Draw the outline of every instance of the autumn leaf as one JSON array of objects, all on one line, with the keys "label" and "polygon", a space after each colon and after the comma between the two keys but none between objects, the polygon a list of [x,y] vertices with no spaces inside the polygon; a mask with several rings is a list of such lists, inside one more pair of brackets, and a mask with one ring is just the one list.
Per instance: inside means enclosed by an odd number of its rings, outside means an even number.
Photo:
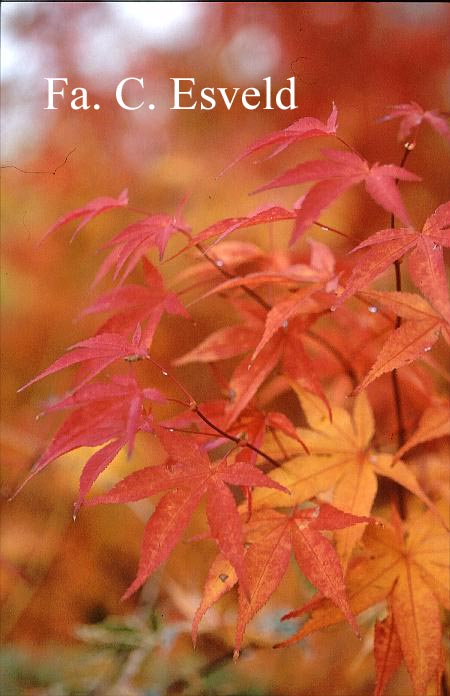
[{"label": "autumn leaf", "polygon": [[190,265],[180,271],[176,276],[174,280],[174,285],[178,286],[182,283],[187,282],[192,282],[189,288],[194,288],[203,283],[216,279],[220,269],[232,270],[245,263],[249,263],[264,257],[263,251],[255,244],[238,240],[227,240],[209,247],[208,252],[208,260],[205,260],[205,254],[198,251],[197,257]]},{"label": "autumn leaf", "polygon": [[407,225],[411,224],[397,187],[397,180],[412,181],[421,181],[419,177],[403,168],[393,165],[382,165],[376,164],[369,166],[368,162],[355,153],[335,150],[324,150],[325,159],[303,162],[255,191],[255,193],[276,188],[295,185],[311,181],[318,181],[299,202],[294,230],[290,241],[292,245],[318,217],[323,210],[327,207],[340,195],[353,186],[364,182],[366,190],[373,199],[386,210],[392,213]]},{"label": "autumn leaf", "polygon": [[408,268],[412,281],[443,317],[450,321],[450,307],[442,246],[450,247],[450,202],[440,206],[427,220],[421,232],[405,228],[381,230],[359,244],[351,253],[369,248],[360,257],[353,269],[344,291],[338,298],[335,304],[337,306],[360,290],[364,289],[395,262],[408,253]]},{"label": "autumn leaf", "polygon": [[264,331],[260,334],[262,317],[254,318],[249,326],[226,327],[215,332],[202,342],[199,346],[175,361],[176,366],[197,360],[204,362],[232,357],[253,348],[253,353],[249,361],[246,356],[237,366],[230,380],[229,387],[232,403],[229,409],[230,415],[224,426],[229,427],[247,405],[261,385],[280,360],[282,371],[305,388],[320,396],[327,403],[319,378],[302,344],[303,336],[328,304],[334,301],[334,294],[320,304],[315,301],[314,295],[334,289],[336,280],[333,255],[323,244],[312,240],[310,264],[295,264],[280,272],[266,271],[249,274],[228,279],[199,298],[204,299],[213,294],[241,287],[246,288],[267,284],[284,282],[295,285],[300,282],[309,282],[307,286],[289,294],[278,301],[266,313]]},{"label": "autumn leaf", "polygon": [[382,621],[377,621],[375,625],[374,636],[374,651],[376,670],[376,682],[374,696],[382,696],[384,689],[399,667],[402,662],[402,656],[400,640],[395,625],[392,612]]},{"label": "autumn leaf", "polygon": [[[196,303],[213,295],[229,290],[240,288],[249,288],[258,287],[269,284],[274,284],[278,286],[284,285],[293,289],[298,288],[298,283],[311,282],[312,285],[310,294],[317,292],[323,288],[335,290],[335,274],[330,274],[322,268],[319,269],[307,264],[294,264],[281,271],[269,270],[255,272],[242,276],[236,276],[222,282],[195,300]],[[313,307],[310,303],[310,311],[314,311]]]},{"label": "autumn leaf", "polygon": [[450,128],[444,116],[440,114],[438,110],[426,111],[416,102],[412,102],[397,105],[392,107],[390,112],[380,120],[385,121],[397,118],[401,119],[398,136],[400,141],[406,141],[410,138],[411,134],[415,135],[418,128],[423,122],[428,122],[431,127],[437,132],[446,138],[450,140]]},{"label": "autumn leaf", "polygon": [[141,360],[147,358],[147,348],[141,344],[141,331],[138,325],[131,342],[119,334],[105,333],[89,338],[70,347],[67,354],[58,359],[49,367],[18,390],[19,392],[27,388],[34,383],[47,376],[72,365],[86,363],[87,370],[82,380],[77,383],[75,389],[79,389],[110,365],[117,360],[121,359],[129,361]]},{"label": "autumn leaf", "polygon": [[329,528],[334,529],[371,521],[369,518],[344,514],[339,510],[329,505],[321,518],[321,508],[296,510],[287,516],[273,510],[260,511],[254,514],[246,527],[246,538],[250,545],[245,556],[245,566],[249,584],[249,595],[239,591],[239,605],[235,647],[235,658],[239,654],[246,625],[264,605],[277,588],[286,572],[292,549],[298,565],[307,578],[324,596],[328,597],[342,610],[354,631],[358,634],[358,629],[347,600],[342,569],[334,547],[320,532]]},{"label": "autumn leaf", "polygon": [[192,626],[192,639],[194,648],[197,642],[198,628],[201,620],[208,609],[215,603],[239,581],[235,570],[232,565],[223,555],[219,553],[211,565],[207,575],[203,591],[201,603],[198,608],[194,616]]},{"label": "autumn leaf", "polygon": [[247,357],[239,363],[233,373],[229,383],[229,387],[231,398],[231,402],[227,412],[227,416],[225,426],[227,428],[237,419],[240,414],[249,403],[259,388],[276,366],[282,354],[283,342],[281,335],[276,334],[260,353],[256,359],[250,363]]},{"label": "autumn leaf", "polygon": [[[369,518],[349,515],[327,504],[318,507],[295,510],[289,515],[284,515],[274,510],[266,510],[255,513],[245,527],[248,546],[245,556],[245,565],[249,581],[249,593],[244,593],[239,587],[239,605],[235,644],[235,659],[239,655],[246,626],[277,589],[287,569],[292,550],[301,570],[323,595],[330,598],[345,614],[354,631],[358,634],[358,629],[347,600],[341,566],[333,546],[320,532],[331,529],[339,529],[364,522],[374,522]],[[200,621],[208,609],[224,594],[235,585],[238,579],[223,556],[219,554],[211,565],[207,578],[201,603],[194,617],[192,635],[195,643]]]},{"label": "autumn leaf", "polygon": [[[443,681],[441,607],[449,607],[449,556],[446,499],[443,437],[450,433],[448,402],[443,393],[450,376],[440,361],[443,341],[429,354],[441,335],[450,345],[450,305],[443,247],[450,247],[450,201],[439,206],[418,230],[413,228],[401,195],[402,181],[420,181],[418,176],[403,168],[409,151],[416,148],[417,132],[425,122],[449,140],[450,130],[443,113],[427,111],[414,102],[393,107],[384,120],[400,119],[400,137],[404,143],[402,165],[371,164],[337,135],[337,107],[325,122],[307,117],[255,141],[231,164],[260,153],[273,157],[298,141],[329,135],[341,144],[275,178],[258,191],[305,184],[291,207],[271,201],[243,215],[221,209],[232,201],[210,192],[211,210],[221,208],[219,220],[191,231],[178,210],[174,215],[142,212],[103,246],[105,257],[93,282],[114,281],[88,304],[80,316],[103,315],[93,336],[79,342],[22,388],[71,366],[76,368],[70,391],[45,406],[44,414],[62,413],[56,433],[39,453],[26,481],[60,457],[85,447],[75,514],[85,505],[131,503],[156,496],[144,532],[138,570],[124,597],[134,594],[184,540],[193,516],[203,528],[187,541],[214,541],[218,554],[209,569],[196,613],[193,588],[179,589],[175,605],[192,618],[194,645],[204,613],[235,586],[238,602],[234,656],[239,655],[249,624],[281,585],[291,561],[317,590],[303,607],[289,611],[282,619],[308,616],[284,646],[345,619],[357,633],[356,615],[366,610],[370,625],[364,647],[374,646],[376,675],[375,696],[381,696],[402,662],[411,677],[413,696],[428,696]],[[337,246],[313,240],[289,250],[283,243],[285,229],[292,228],[292,244],[314,223],[322,232],[357,239],[341,229],[346,220],[323,226],[319,216],[344,193],[359,184],[400,226],[369,233],[345,260]],[[103,494],[88,498],[94,483],[116,457],[132,453],[136,441],[158,440],[168,455],[162,464],[138,459],[136,470]],[[117,198],[100,197],[58,219],[47,235],[68,223],[79,231],[101,213],[128,205],[126,190]],[[224,310],[214,319],[204,306],[192,326],[203,338],[200,343],[180,348],[176,332],[185,329],[185,297],[190,305],[220,295]],[[151,358],[148,352],[167,313],[175,332],[158,338],[164,366],[171,361],[183,374],[185,366],[198,361],[200,368],[187,370],[188,384]],[[23,409],[14,407],[13,421],[6,424],[7,447],[15,455],[34,446],[20,425]],[[169,291],[148,255],[164,258],[176,235],[186,262],[164,267],[171,282]],[[14,349],[22,356],[24,335],[37,329],[42,339],[41,314],[18,314]],[[369,287],[388,271],[393,282],[393,263],[405,289],[411,284],[421,293],[373,291]],[[167,395],[146,381],[155,372],[133,364],[144,359],[156,364]],[[63,313],[73,299],[45,296],[44,321],[50,318],[52,300]],[[390,388],[378,377],[402,368],[401,379]],[[359,674],[347,672],[340,685],[364,685]],[[166,418],[155,423],[154,403],[161,404]],[[366,666],[366,649],[352,666],[359,671]],[[392,422],[399,425],[399,444],[392,443]],[[252,645],[268,643],[256,628]],[[27,272],[38,273],[32,258],[26,254]],[[215,660],[199,672],[199,679],[217,666]],[[192,548],[180,554],[187,567]],[[15,247],[10,258],[23,263]],[[264,242],[256,242],[258,231],[264,232]],[[355,301],[333,311],[354,295]],[[437,193],[427,184],[426,197]],[[76,263],[67,276],[73,281]]]},{"label": "autumn leaf", "polygon": [[128,226],[114,237],[106,244],[105,248],[113,247],[111,251],[101,265],[92,285],[96,286],[114,267],[113,279],[117,280],[120,275],[119,284],[122,284],[139,262],[152,247],[158,248],[160,259],[163,257],[168,240],[177,232],[188,234],[189,228],[184,222],[176,217],[163,214],[156,214]]},{"label": "autumn leaf", "polygon": [[[290,490],[290,497],[275,491],[268,492],[256,491],[253,496],[253,506],[255,510],[264,507],[281,507],[302,503],[332,488],[332,504],[346,512],[356,515],[369,515],[378,489],[377,476],[387,477],[411,491],[429,506],[435,509],[432,502],[422,490],[413,475],[403,462],[394,460],[394,455],[379,453],[370,446],[376,428],[371,407],[364,391],[355,400],[352,416],[342,408],[333,407],[331,420],[324,400],[292,383],[292,387],[298,396],[303,410],[311,429],[297,428],[297,434],[311,454],[307,456],[292,439],[288,440],[280,434],[279,438],[289,459],[281,464],[279,468],[270,473],[270,477]],[[365,531],[361,524],[336,533],[337,550],[344,566],[348,564],[353,550]],[[274,453],[276,445],[264,443],[264,450],[270,454]]]},{"label": "autumn leaf", "polygon": [[248,351],[252,349],[258,340],[261,331],[245,325],[238,325],[236,326],[228,326],[214,332],[201,342],[198,346],[174,361],[173,365],[180,366],[194,362],[212,362],[218,360],[227,359]]},{"label": "autumn leaf", "polygon": [[137,501],[163,491],[169,491],[159,502],[145,529],[142,550],[137,577],[123,597],[130,597],[145,581],[154,570],[164,561],[181,538],[195,509],[206,494],[206,510],[209,527],[223,555],[233,566],[244,588],[247,584],[243,561],[244,553],[242,523],[233,497],[228,485],[239,486],[267,486],[285,490],[248,462],[223,460],[215,464],[210,461],[206,453],[187,435],[155,426],[155,430],[170,458],[166,464],[144,468],[123,479],[107,493],[88,501],[87,505]]},{"label": "autumn leaf", "polygon": [[18,493],[28,481],[62,455],[82,447],[93,447],[109,443],[93,454],[85,464],[80,479],[80,490],[76,508],[77,512],[86,495],[99,475],[108,465],[124,446],[128,446],[128,456],[132,453],[135,437],[138,430],[152,430],[152,416],[143,410],[144,401],[164,403],[166,399],[158,390],[151,388],[140,388],[134,377],[117,375],[107,382],[88,384],[56,403],[46,408],[46,413],[62,410],[72,410],[32,468],[31,472],[14,495]]},{"label": "autumn leaf", "polygon": [[181,250],[177,255],[183,252],[187,249],[212,238],[217,237],[214,243],[215,245],[224,239],[230,234],[235,231],[258,225],[288,220],[295,219],[296,215],[295,211],[291,211],[276,205],[259,206],[255,211],[246,216],[231,218],[226,218],[215,223],[193,236],[188,246]]},{"label": "autumn leaf", "polygon": [[110,197],[100,197],[91,201],[81,208],[76,209],[62,216],[51,226],[42,239],[41,242],[58,229],[67,223],[78,218],[82,218],[70,240],[73,241],[81,229],[85,226],[94,218],[104,212],[119,207],[124,207],[128,205],[128,192],[125,188],[117,199]]},{"label": "autumn leaf", "polygon": [[[427,686],[440,668],[441,635],[439,604],[449,608],[450,587],[449,562],[450,553],[448,533],[435,516],[429,510],[409,523],[402,539],[389,525],[383,528],[371,526],[366,531],[363,542],[366,549],[366,557],[349,570],[346,576],[350,608],[356,614],[389,597],[401,650],[402,656],[412,680],[414,696],[425,696]],[[341,612],[328,600],[319,599],[311,611],[311,616],[294,637],[279,645],[290,644],[303,638],[318,629],[338,623],[344,619]],[[301,609],[290,613],[285,618],[292,618],[301,615]],[[385,646],[382,650],[387,660]]]},{"label": "autumn leaf", "polygon": [[[299,386],[303,387],[319,397],[328,409],[328,403],[316,371],[302,344],[302,340],[309,327],[317,319],[317,314],[309,315],[294,317],[286,322],[288,326],[280,326],[267,341],[263,338],[258,342],[257,350],[251,360],[246,356],[234,370],[229,382],[230,405],[227,409],[227,418],[223,427],[229,428],[251,401],[263,383],[280,362],[279,369]],[[306,299],[302,295],[301,302]],[[299,311],[298,304],[295,309]],[[296,302],[300,304],[298,297]]]},{"label": "autumn leaf", "polygon": [[373,291],[362,294],[375,306],[379,305],[393,311],[404,320],[399,327],[390,332],[372,368],[354,392],[356,394],[365,389],[368,385],[382,374],[409,364],[430,351],[442,332],[444,338],[448,339],[448,323],[420,296],[404,292],[377,292]]},{"label": "autumn leaf", "polygon": [[144,257],[142,261],[145,285],[129,284],[118,287],[98,297],[93,303],[83,310],[80,316],[104,312],[117,312],[106,323],[101,326],[97,333],[120,333],[126,335],[133,331],[138,324],[144,326],[141,343],[149,348],[156,330],[162,317],[165,312],[185,317],[189,316],[186,310],[176,294],[165,290],[162,278],[158,270]]},{"label": "autumn leaf", "polygon": [[335,135],[337,128],[337,109],[334,103],[332,110],[326,124],[315,118],[307,117],[300,118],[288,127],[264,137],[257,141],[247,148],[230,164],[221,172],[221,175],[237,163],[251,154],[267,147],[272,146],[275,148],[270,157],[275,156],[294,143],[302,140],[325,135]]}]

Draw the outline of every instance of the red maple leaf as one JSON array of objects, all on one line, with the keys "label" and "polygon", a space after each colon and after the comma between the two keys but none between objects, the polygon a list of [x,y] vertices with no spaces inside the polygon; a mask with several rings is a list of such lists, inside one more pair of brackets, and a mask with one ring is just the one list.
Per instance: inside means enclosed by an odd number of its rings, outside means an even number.
[{"label": "red maple leaf", "polygon": [[450,321],[450,306],[442,246],[450,247],[450,201],[441,206],[427,219],[421,232],[411,229],[386,229],[377,232],[354,248],[351,253],[366,249],[355,265],[344,291],[337,300],[336,306],[369,284],[390,267],[392,263],[408,253],[408,270],[414,283],[440,313]]},{"label": "red maple leaf", "polygon": [[417,128],[424,122],[428,122],[434,130],[446,138],[450,140],[450,128],[444,116],[440,114],[438,110],[426,111],[418,104],[413,102],[397,105],[392,107],[390,113],[383,117],[381,121],[391,120],[397,118],[401,119],[399,130],[399,141],[406,141]]},{"label": "red maple leaf", "polygon": [[[341,564],[332,543],[319,532],[326,530],[342,529],[364,522],[374,522],[372,518],[345,513],[330,505],[324,504],[319,507],[295,510],[289,516],[270,509],[255,512],[245,528],[245,539],[249,546],[245,555],[245,570],[250,592],[239,591],[239,605],[235,644],[235,658],[239,654],[246,625],[266,603],[279,585],[287,570],[292,549],[301,570],[323,597],[327,597],[339,607],[357,635],[358,629],[346,596],[344,579]],[[199,623],[206,610],[220,597],[220,584],[217,592],[217,575],[209,573],[204,592],[204,598],[194,617],[192,635],[195,643]],[[239,578],[228,571],[223,574],[227,584],[225,590],[231,588]],[[216,573],[220,562],[217,558],[214,564]]]},{"label": "red maple leaf", "polygon": [[379,305],[393,311],[397,316],[402,318],[402,324],[389,333],[382,348],[369,372],[354,392],[355,394],[361,391],[382,374],[409,364],[429,352],[441,334],[450,345],[450,330],[449,323],[438,313],[419,295],[403,292],[379,292],[373,291],[361,294],[376,306]]},{"label": "red maple leaf", "polygon": [[80,492],[76,507],[77,511],[95,480],[123,447],[127,444],[129,456],[131,454],[135,437],[138,431],[151,429],[151,416],[142,409],[145,400],[165,403],[165,398],[157,389],[140,387],[133,376],[113,376],[109,382],[87,384],[76,392],[45,408],[45,413],[61,410],[74,410],[63,423],[45,450],[34,465],[29,475],[21,485],[19,490],[34,476],[62,455],[81,447],[93,447],[108,443],[105,447],[95,453],[85,464],[80,479]]},{"label": "red maple leaf", "polygon": [[93,283],[95,287],[108,273],[111,269],[115,268],[113,278],[116,279],[121,275],[119,283],[122,284],[150,248],[155,247],[159,250],[160,260],[163,256],[169,239],[178,231],[188,235],[189,227],[177,216],[170,216],[166,214],[155,214],[128,226],[114,237],[106,244],[105,248],[113,247],[111,251],[101,265]]},{"label": "red maple leaf", "polygon": [[128,192],[125,188],[117,199],[110,197],[99,197],[89,202],[84,206],[68,213],[59,218],[50,228],[46,233],[41,241],[43,241],[51,234],[70,221],[80,217],[82,218],[71,238],[71,242],[75,238],[81,229],[85,226],[95,217],[102,213],[114,208],[120,207],[124,207],[128,205]]},{"label": "red maple leaf", "polygon": [[[328,403],[313,365],[302,344],[303,335],[319,316],[316,305],[311,305],[311,295],[321,287],[314,286],[300,290],[277,305],[269,312],[261,312],[259,318],[255,317],[252,324],[219,329],[204,340],[199,346],[175,361],[175,365],[182,365],[197,361],[208,362],[230,358],[253,349],[253,357],[245,356],[235,368],[229,382],[229,394],[231,402],[228,406],[226,419],[223,424],[226,429],[230,428],[255,395],[260,387],[281,360],[282,371],[304,388],[311,391]],[[260,276],[259,280],[271,274],[253,274]],[[226,281],[221,287],[234,282]],[[239,283],[247,285],[244,278]]]},{"label": "red maple leaf", "polygon": [[103,333],[75,344],[69,348],[67,354],[59,358],[44,371],[20,388],[19,392],[25,389],[34,383],[47,376],[72,365],[85,363],[86,370],[81,380],[77,384],[73,391],[78,390],[116,360],[123,359],[131,362],[147,358],[147,347],[141,342],[142,334],[140,326],[138,326],[132,338],[131,342],[118,333]]},{"label": "red maple leaf", "polygon": [[213,244],[217,244],[230,234],[235,231],[262,224],[293,219],[296,217],[296,212],[277,205],[265,205],[259,207],[247,216],[243,216],[230,218],[226,218],[214,223],[200,232],[192,238],[188,245],[177,254],[178,255],[182,253],[187,249],[217,236],[217,238]]},{"label": "red maple leaf", "polygon": [[[303,335],[323,311],[335,299],[325,291],[335,288],[334,258],[329,249],[319,242],[311,242],[311,264],[295,264],[282,271],[263,271],[233,278],[222,283],[201,297],[205,298],[216,293],[240,287],[247,288],[271,283],[297,285],[301,282],[309,282],[308,286],[290,293],[279,301],[269,310],[261,311],[244,325],[220,329],[209,336],[199,346],[177,360],[174,364],[181,365],[196,361],[207,362],[233,357],[253,349],[250,361],[247,356],[238,364],[230,380],[229,389],[232,402],[229,407],[225,428],[229,428],[254,396],[261,385],[281,359],[283,372],[307,389],[318,395],[327,403],[318,376],[302,344]],[[325,300],[320,303],[316,302],[314,295],[324,292]]]},{"label": "red maple leaf", "polygon": [[397,187],[397,180],[420,181],[419,177],[403,168],[392,164],[384,165],[375,164],[371,165],[356,153],[336,150],[324,150],[325,159],[303,162],[265,185],[257,189],[254,193],[275,188],[295,185],[311,181],[318,181],[297,204],[297,217],[291,240],[292,245],[299,237],[337,197],[356,184],[363,183],[370,196],[386,210],[392,213],[407,225],[411,223]]},{"label": "red maple leaf", "polygon": [[217,463],[212,463],[203,449],[187,435],[155,427],[157,434],[170,458],[166,464],[144,468],[123,479],[106,494],[88,501],[88,505],[137,501],[163,491],[169,491],[159,502],[145,529],[142,550],[137,577],[125,593],[124,598],[128,597],[138,589],[150,575],[169,555],[182,536],[196,507],[206,494],[206,512],[211,533],[223,554],[232,564],[243,586],[247,586],[244,568],[244,553],[242,523],[229,485],[249,487],[258,486],[268,487],[286,491],[284,487],[270,479],[253,465],[247,462],[223,459]]},{"label": "red maple leaf", "polygon": [[141,343],[149,348],[158,325],[164,312],[188,317],[189,315],[176,294],[165,290],[162,277],[155,267],[144,257],[142,260],[145,285],[130,284],[118,287],[102,295],[82,312],[81,316],[95,313],[116,311],[117,313],[101,326],[98,333],[118,333],[128,335],[139,323],[145,327],[142,333]]},{"label": "red maple leaf", "polygon": [[272,145],[275,149],[269,157],[273,157],[278,154],[291,145],[296,142],[314,137],[329,135],[335,135],[337,130],[337,117],[338,115],[336,106],[333,102],[333,107],[326,124],[318,119],[311,117],[304,117],[299,119],[286,128],[275,132],[260,139],[248,147],[230,164],[221,172],[221,175],[237,163],[251,154]]}]

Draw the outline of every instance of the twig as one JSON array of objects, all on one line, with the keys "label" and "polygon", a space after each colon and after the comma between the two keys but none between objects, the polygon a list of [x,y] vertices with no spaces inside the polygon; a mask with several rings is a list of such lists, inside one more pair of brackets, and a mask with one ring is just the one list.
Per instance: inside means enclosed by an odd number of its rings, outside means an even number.
[{"label": "twig", "polygon": [[213,423],[202,413],[197,405],[193,410],[204,422],[224,437],[234,442],[240,446],[250,449],[261,456],[274,466],[279,467],[280,463],[269,455],[255,446],[251,443],[237,436],[232,435],[223,430],[218,426]]},{"label": "twig", "polygon": [[[229,279],[233,279],[237,277],[236,275],[226,270],[223,266],[219,266],[216,262],[198,242],[195,246],[206,259],[225,277]],[[257,302],[265,309],[269,312],[273,307],[267,302],[257,293],[250,288],[242,284],[242,288],[247,295]]]},{"label": "twig", "polygon": [[183,385],[180,381],[158,362],[148,355],[148,359],[159,369],[164,376],[169,378],[188,398],[190,402],[178,402],[188,407],[191,411],[195,413],[208,425],[219,434],[242,447],[247,447],[264,458],[273,465],[277,467],[279,466],[279,462],[263,451],[253,445],[249,442],[237,436],[234,436],[222,429],[211,421],[207,417],[199,408],[195,400],[188,390]]},{"label": "twig", "polygon": [[[398,371],[394,368],[391,374],[395,409],[397,417],[398,430],[397,439],[398,448],[402,447],[406,438],[406,431],[398,375]],[[402,486],[395,484],[395,494],[397,501],[399,514],[402,519],[405,519],[406,510],[405,512],[404,490]],[[394,263],[395,270],[396,292],[402,292],[401,262],[398,258]],[[412,150],[407,142],[405,143],[403,155],[399,167],[403,167],[409,155]],[[397,329],[401,326],[402,320],[400,316],[396,316],[395,329]],[[395,222],[394,213],[391,213],[390,224],[391,228],[394,228]],[[397,178],[396,183],[399,183]]]},{"label": "twig", "polygon": [[56,175],[56,172],[65,165],[69,158],[76,149],[76,147],[69,151],[66,155],[63,162],[58,165],[55,169],[51,170],[34,171],[30,170],[25,170],[15,165],[1,165],[1,169],[11,168],[25,174],[34,174],[38,175],[45,174],[49,174]]}]

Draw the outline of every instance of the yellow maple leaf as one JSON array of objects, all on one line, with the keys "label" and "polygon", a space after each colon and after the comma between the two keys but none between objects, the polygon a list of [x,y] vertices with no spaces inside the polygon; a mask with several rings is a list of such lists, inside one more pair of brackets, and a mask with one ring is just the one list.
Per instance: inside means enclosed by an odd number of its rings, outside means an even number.
[{"label": "yellow maple leaf", "polygon": [[[270,477],[290,490],[290,495],[273,490],[259,490],[254,492],[253,503],[254,509],[265,507],[281,507],[299,504],[332,488],[332,504],[343,511],[356,515],[365,516],[370,514],[378,486],[378,476],[387,477],[405,487],[434,510],[434,505],[419,485],[414,475],[402,461],[396,460],[392,454],[378,453],[371,445],[375,427],[372,409],[364,391],[355,398],[352,415],[342,408],[333,407],[331,421],[326,406],[320,398],[293,384],[310,428],[297,428],[298,436],[310,451],[309,456],[294,439],[279,435],[279,439],[289,459],[276,470],[270,473]],[[345,568],[352,552],[364,532],[365,525],[361,524],[336,532],[337,551]],[[276,445],[269,442],[264,449],[274,455]]]},{"label": "yellow maple leaf", "polygon": [[[367,555],[348,570],[347,579],[347,591],[352,611],[356,614],[389,597],[403,659],[411,678],[414,696],[425,696],[428,685],[440,670],[441,642],[441,629],[438,604],[450,609],[450,539],[446,529],[430,510],[403,526],[403,535],[389,525],[382,528],[375,526],[368,527],[363,540]],[[282,645],[286,645],[298,641],[316,630],[344,621],[344,615],[328,600],[319,597],[312,606],[309,619],[296,634]],[[298,609],[283,618],[294,618],[303,613],[303,609]]]}]

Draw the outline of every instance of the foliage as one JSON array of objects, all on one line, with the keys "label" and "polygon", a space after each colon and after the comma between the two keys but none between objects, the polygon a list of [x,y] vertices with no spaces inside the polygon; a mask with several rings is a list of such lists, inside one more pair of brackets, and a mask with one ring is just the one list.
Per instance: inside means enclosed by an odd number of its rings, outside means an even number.
[{"label": "foliage", "polygon": [[[325,149],[320,159],[303,161],[257,191],[315,182],[289,209],[273,201],[246,216],[227,217],[194,234],[180,215],[148,214],[113,237],[93,285],[101,284],[112,269],[117,286],[99,296],[82,314],[104,313],[110,315],[94,335],[80,341],[24,387],[67,367],[78,366],[71,390],[45,411],[70,411],[30,474],[40,472],[60,455],[84,447],[99,447],[83,466],[75,515],[85,505],[130,503],[162,494],[146,525],[138,571],[124,598],[137,591],[180,543],[198,506],[205,521],[204,531],[190,542],[215,542],[218,552],[205,581],[203,599],[192,621],[194,643],[205,612],[235,585],[239,588],[234,657],[238,658],[247,625],[263,608],[286,574],[291,556],[317,592],[305,606],[288,612],[282,619],[310,615],[297,632],[276,647],[294,643],[314,631],[346,620],[358,636],[357,614],[374,609],[375,694],[380,695],[403,661],[409,673],[414,696],[427,696],[430,684],[443,684],[442,607],[449,609],[448,522],[444,506],[424,474],[418,477],[408,459],[412,449],[422,451],[449,433],[448,404],[441,392],[438,341],[450,341],[450,309],[442,248],[450,246],[450,202],[424,214],[427,218],[420,232],[413,227],[400,190],[400,181],[417,187],[421,177],[403,167],[421,128],[431,126],[447,139],[450,132],[443,116],[412,104],[395,106],[386,119],[402,117],[400,132],[404,148],[401,164],[371,164],[338,135],[336,106],[326,124],[308,117],[249,146],[232,164],[267,146],[275,146],[273,155],[294,144],[299,151],[307,138],[333,138],[341,149]],[[166,313],[189,323],[193,306],[215,295],[240,321],[224,325],[176,360],[173,368],[154,359],[152,341]],[[335,200],[358,182],[390,218],[389,226],[363,238],[322,224],[318,216]],[[123,448],[131,457],[136,438],[156,438],[166,453],[165,463],[148,465],[123,478],[108,493],[87,497],[95,481]],[[196,253],[196,261],[177,277],[192,284],[178,293],[165,289],[161,274],[145,255],[155,246],[162,261],[169,241],[179,235],[183,240],[182,254]],[[293,224],[289,246],[281,256],[232,235],[246,227]],[[210,365],[222,395],[200,403],[182,383],[183,366],[196,361]],[[58,219],[47,234],[80,217],[74,236],[96,215],[129,205],[126,190],[118,198],[100,197]],[[355,243],[349,256],[335,255],[325,241],[310,240],[305,252],[305,232],[313,226],[348,237]],[[394,405],[396,439],[387,438],[374,415],[375,401],[379,420]],[[396,291],[369,287],[395,267]],[[180,411],[169,417],[158,416],[158,404],[177,402]],[[418,292],[403,291],[407,276]],[[422,396],[416,401],[406,397],[411,388]],[[231,360],[229,371],[215,364]],[[374,360],[369,370],[365,350]],[[379,335],[385,340],[377,353]],[[167,388],[158,386],[163,375]]]}]

